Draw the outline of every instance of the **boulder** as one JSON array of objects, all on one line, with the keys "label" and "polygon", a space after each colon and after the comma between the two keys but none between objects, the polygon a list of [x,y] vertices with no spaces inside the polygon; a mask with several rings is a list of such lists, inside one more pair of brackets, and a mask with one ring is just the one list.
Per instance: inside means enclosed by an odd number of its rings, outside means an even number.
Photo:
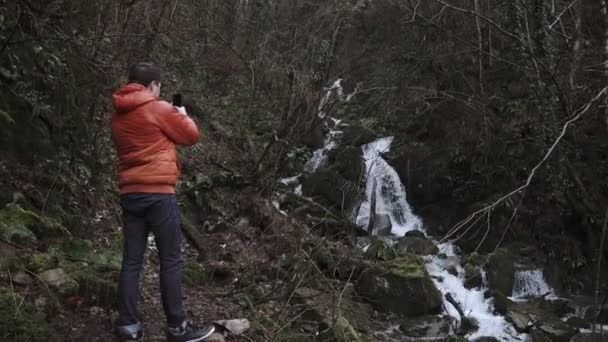
[{"label": "boulder", "polygon": [[55,268],[43,272],[37,275],[37,279],[38,278],[49,286],[55,288],[61,294],[65,296],[70,295],[77,294],[79,286],[77,282],[72,278],[61,268]]},{"label": "boulder", "polygon": [[512,301],[508,299],[505,295],[498,291],[492,291],[491,294],[493,298],[493,302],[495,310],[498,314],[505,315],[507,314],[508,308],[512,305]]},{"label": "boulder", "polygon": [[491,254],[488,260],[487,273],[488,284],[491,289],[499,291],[507,296],[511,296],[512,292],[515,271],[514,268],[514,259],[512,253],[508,250],[504,248],[500,248]]},{"label": "boulder", "polygon": [[306,132],[301,138],[300,142],[305,145],[311,149],[318,149],[324,147],[325,137],[327,130],[323,121],[320,121],[313,127]]},{"label": "boulder", "polygon": [[508,310],[508,311],[505,317],[508,322],[512,323],[516,330],[521,333],[528,332],[532,325],[532,321],[530,317],[527,313],[516,310]]},{"label": "boulder", "polygon": [[552,342],[552,340],[547,337],[544,333],[539,330],[535,328],[533,328],[530,332],[529,334],[531,342]]},{"label": "boulder", "polygon": [[359,184],[363,178],[365,170],[363,161],[361,148],[350,146],[341,146],[333,150],[329,151],[328,156],[329,163],[332,169],[347,180],[355,184]]},{"label": "boulder", "polygon": [[569,342],[572,337],[576,334],[576,330],[565,323],[556,317],[546,318],[548,317],[543,317],[542,319],[535,322],[535,325],[538,329],[540,331],[552,341],[557,342]]},{"label": "boulder", "polygon": [[411,237],[405,236],[399,240],[395,247],[396,250],[399,254],[404,255],[410,253],[418,255],[436,255],[439,251],[439,249],[434,242],[425,238],[415,237]]},{"label": "boulder", "polygon": [[426,239],[427,238],[425,233],[423,231],[419,230],[410,230],[404,234],[404,238],[405,237],[423,238]]},{"label": "boulder", "polygon": [[27,286],[31,285],[35,282],[34,281],[31,276],[26,273],[22,271],[18,272],[12,276],[12,280],[15,284],[23,286]]},{"label": "boulder", "polygon": [[483,280],[482,271],[480,267],[474,266],[470,264],[465,264],[464,269],[465,273],[464,286],[468,289],[477,288],[481,288],[483,284]]},{"label": "boulder", "polygon": [[571,316],[573,317],[569,317],[566,321],[567,324],[576,329],[586,329],[591,328],[592,324],[588,321],[582,318],[575,316]]},{"label": "boulder", "polygon": [[371,142],[376,139],[376,134],[368,129],[360,125],[351,125],[344,128],[343,130],[342,145],[360,146]]},{"label": "boulder", "polygon": [[305,179],[302,185],[303,194],[308,197],[319,196],[323,198],[333,206],[343,212],[350,213],[353,206],[357,201],[359,190],[356,184],[348,181],[331,169],[321,169],[316,172]]},{"label": "boulder", "polygon": [[407,256],[383,263],[374,265],[362,272],[356,284],[357,292],[379,311],[387,311],[404,316],[417,316],[427,314],[434,314],[440,312],[442,303],[442,297],[426,271],[422,262],[417,256],[407,254]]},{"label": "boulder", "polygon": [[331,330],[333,339],[337,342],[355,342],[364,341],[346,318],[344,316],[340,316],[334,322]]},{"label": "boulder", "polygon": [[427,315],[419,317],[404,319],[399,328],[404,335],[409,339],[420,338],[424,338],[425,341],[444,341],[448,336],[450,331],[449,318],[432,315]]},{"label": "boulder", "polygon": [[499,342],[499,340],[497,338],[489,336],[484,336],[477,338],[471,341],[474,342]]},{"label": "boulder", "polygon": [[608,333],[607,335],[605,331],[603,335],[599,335],[596,331],[595,337],[592,333],[588,333],[582,332],[577,334],[569,341],[572,342],[608,342]]}]

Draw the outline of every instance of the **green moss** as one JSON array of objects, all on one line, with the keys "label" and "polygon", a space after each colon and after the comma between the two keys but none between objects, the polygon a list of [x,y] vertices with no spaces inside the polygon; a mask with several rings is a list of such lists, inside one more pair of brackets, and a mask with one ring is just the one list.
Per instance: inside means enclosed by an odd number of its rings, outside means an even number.
[{"label": "green moss", "polygon": [[7,288],[0,288],[0,306],[3,310],[0,310],[0,340],[7,341],[44,341],[48,339],[49,333],[49,325],[46,319],[46,315],[28,302],[20,295]]},{"label": "green moss", "polygon": [[120,270],[122,259],[121,253],[114,248],[108,248],[101,251],[93,248],[93,245],[91,241],[79,239],[70,239],[63,242],[60,253],[70,260],[75,261],[85,262],[89,264],[99,272],[116,271]]},{"label": "green moss", "polygon": [[98,305],[114,305],[117,294],[117,283],[115,279],[107,273],[102,273],[98,272],[94,269],[84,267],[76,262],[71,264],[66,264],[65,266],[68,273],[78,284],[78,291],[81,296],[85,298],[91,303]]},{"label": "green moss", "polygon": [[26,269],[34,273],[39,273],[56,267],[58,263],[58,258],[54,255],[46,253],[35,253],[22,257],[22,260]]},{"label": "green moss", "polygon": [[182,271],[184,284],[189,287],[193,287],[200,286],[206,282],[207,278],[206,274],[202,270],[200,264],[190,261],[186,261],[183,266]]},{"label": "green moss", "polygon": [[344,342],[363,341],[359,335],[355,330],[347,319],[343,317],[339,317],[335,322],[332,328],[332,331],[334,339],[339,342]]},{"label": "green moss", "polygon": [[367,258],[385,261],[392,260],[396,258],[397,254],[394,248],[381,240],[373,240],[364,254]]},{"label": "green moss", "polygon": [[400,277],[412,279],[419,278],[423,278],[427,275],[425,275],[424,267],[420,259],[412,255],[408,255],[385,263],[386,268],[392,273]]},{"label": "green moss", "polygon": [[70,235],[69,231],[58,222],[48,217],[42,216],[28,210],[24,209],[16,203],[8,203],[0,212],[0,233],[4,239],[8,241],[33,242],[38,238],[42,238],[57,235]]}]

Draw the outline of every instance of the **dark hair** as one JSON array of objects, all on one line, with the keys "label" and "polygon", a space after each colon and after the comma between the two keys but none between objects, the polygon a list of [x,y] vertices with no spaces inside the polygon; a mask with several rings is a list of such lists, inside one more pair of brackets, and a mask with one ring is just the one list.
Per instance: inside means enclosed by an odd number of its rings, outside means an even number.
[{"label": "dark hair", "polygon": [[151,62],[140,62],[132,64],[129,68],[128,73],[128,83],[137,83],[147,87],[154,81],[160,81],[161,77],[161,72],[160,68]]}]

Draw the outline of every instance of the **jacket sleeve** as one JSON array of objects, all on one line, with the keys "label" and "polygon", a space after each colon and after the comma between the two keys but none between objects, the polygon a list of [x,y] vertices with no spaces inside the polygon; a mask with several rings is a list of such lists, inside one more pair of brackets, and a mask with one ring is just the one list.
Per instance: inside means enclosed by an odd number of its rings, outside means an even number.
[{"label": "jacket sleeve", "polygon": [[198,142],[200,135],[199,129],[194,121],[186,115],[180,114],[169,102],[159,101],[158,104],[158,112],[157,117],[160,128],[165,135],[171,140],[178,145],[182,145],[187,146],[192,145]]}]

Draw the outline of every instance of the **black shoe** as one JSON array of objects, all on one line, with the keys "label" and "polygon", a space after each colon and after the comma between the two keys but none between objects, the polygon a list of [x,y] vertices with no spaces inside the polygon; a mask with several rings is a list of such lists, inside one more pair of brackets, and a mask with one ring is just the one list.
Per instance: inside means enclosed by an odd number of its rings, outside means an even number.
[{"label": "black shoe", "polygon": [[167,338],[168,342],[195,342],[202,341],[206,339],[212,335],[215,331],[214,325],[205,325],[202,327],[198,327],[194,325],[190,322],[185,321],[180,327],[176,328],[171,328],[167,329]]},{"label": "black shoe", "polygon": [[143,329],[141,323],[131,324],[133,325],[119,326],[115,326],[115,332],[118,336],[121,341],[135,341],[142,340],[144,336]]}]

